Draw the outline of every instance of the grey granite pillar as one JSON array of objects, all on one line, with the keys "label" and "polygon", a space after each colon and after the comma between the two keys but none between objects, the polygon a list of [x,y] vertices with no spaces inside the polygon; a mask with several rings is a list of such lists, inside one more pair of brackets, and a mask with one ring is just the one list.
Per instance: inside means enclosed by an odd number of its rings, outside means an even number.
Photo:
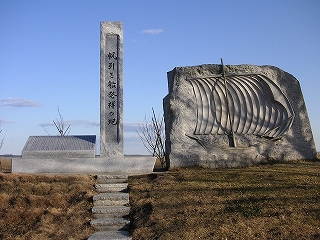
[{"label": "grey granite pillar", "polygon": [[123,156],[123,22],[101,22],[100,29],[100,157],[119,157]]}]

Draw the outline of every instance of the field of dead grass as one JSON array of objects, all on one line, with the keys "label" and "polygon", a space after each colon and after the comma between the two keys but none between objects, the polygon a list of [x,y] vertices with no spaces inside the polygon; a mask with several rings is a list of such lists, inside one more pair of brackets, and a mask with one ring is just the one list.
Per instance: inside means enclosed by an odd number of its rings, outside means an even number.
[{"label": "field of dead grass", "polygon": [[221,169],[189,168],[174,169],[165,173],[160,173],[130,177],[129,181],[131,212],[132,230],[133,239],[161,239],[165,240],[176,239],[320,239],[320,161],[295,161],[297,162],[279,163],[243,168]]},{"label": "field of dead grass", "polygon": [[6,240],[13,239],[31,239],[87,239],[95,230],[90,226],[92,202],[92,196],[95,194],[94,189],[95,176],[83,175],[54,175],[6,174],[0,173],[0,239]]},{"label": "field of dead grass", "polygon": [[11,158],[1,158],[0,156],[0,172],[6,173],[10,173],[11,172],[11,168],[12,162]]}]

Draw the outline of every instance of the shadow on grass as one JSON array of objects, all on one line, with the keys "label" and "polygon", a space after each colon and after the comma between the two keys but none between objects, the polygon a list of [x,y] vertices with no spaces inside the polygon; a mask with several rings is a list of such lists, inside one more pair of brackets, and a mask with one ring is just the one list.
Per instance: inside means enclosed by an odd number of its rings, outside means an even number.
[{"label": "shadow on grass", "polygon": [[[233,239],[319,239],[320,233],[320,161],[298,161],[287,163],[276,163],[244,168],[222,169],[190,168],[183,168],[171,170],[164,173],[135,176],[129,177],[132,230],[132,239],[139,239]],[[300,231],[302,225],[304,230]]]}]

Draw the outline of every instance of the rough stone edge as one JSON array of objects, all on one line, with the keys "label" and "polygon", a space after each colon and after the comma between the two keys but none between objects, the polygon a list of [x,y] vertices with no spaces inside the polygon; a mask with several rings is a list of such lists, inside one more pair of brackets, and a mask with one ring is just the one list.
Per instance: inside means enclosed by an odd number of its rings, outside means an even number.
[{"label": "rough stone edge", "polygon": [[151,156],[123,156],[125,157],[111,158],[70,158],[48,159],[24,159],[20,157],[12,158],[12,173],[81,173],[118,173],[137,174],[141,174],[153,172],[153,170],[156,158]]},{"label": "rough stone edge", "polygon": [[122,239],[126,240],[125,239],[129,240],[132,239],[128,231],[101,231],[93,234],[87,239],[90,240],[103,240],[107,239],[112,240],[116,239],[117,240]]},{"label": "rough stone edge", "polygon": [[[96,135],[72,135],[68,136],[29,136],[29,137],[22,151],[22,158],[27,158],[25,159],[32,158],[38,159],[45,158],[94,158],[95,156],[96,142]],[[83,141],[82,137],[92,137],[93,142],[90,143],[91,147],[84,149],[78,150],[74,149],[60,150],[30,150],[28,149],[32,143],[36,138],[46,138],[61,139],[64,141],[59,143],[62,144],[65,142],[71,141],[75,138],[79,138]]]},{"label": "rough stone edge", "polygon": [[[123,23],[119,22],[101,21],[100,24],[100,153],[102,157],[121,157],[124,155],[123,152]],[[105,42],[104,40],[107,34],[114,34],[119,36],[118,63],[118,108],[119,106],[118,113],[119,127],[118,138],[119,138],[117,143],[112,143],[107,141],[107,132],[105,126],[106,118],[106,114],[104,110],[106,102],[104,101],[106,93],[104,86],[105,86],[105,60],[104,52],[105,50]]]},{"label": "rough stone edge", "polygon": [[[180,91],[181,83],[186,75],[198,76],[201,69],[205,69],[205,71],[220,71],[222,65],[216,64],[203,64],[201,65],[194,66],[176,67],[167,73],[168,81],[168,93],[163,100],[163,106],[165,118],[166,134],[166,158],[168,167],[184,167],[197,165],[205,167],[231,167],[248,166],[258,164],[258,163],[268,161],[268,159],[245,159],[247,155],[240,154],[239,156],[229,160],[225,159],[205,159],[201,158],[195,154],[189,154],[190,159],[196,159],[189,162],[185,160],[186,156],[180,151],[176,152],[171,148],[175,148],[175,146],[171,146],[171,133],[172,125],[177,123],[174,121],[175,116],[171,113],[172,104],[171,99],[177,100],[179,97],[176,93]],[[300,90],[301,96],[301,106],[298,108],[302,111],[297,114],[301,115],[303,111],[305,114],[303,121],[303,125],[309,125],[305,128],[305,132],[311,136],[308,141],[310,145],[310,152],[307,157],[294,159],[289,157],[283,161],[297,160],[302,159],[316,159],[316,150],[311,127],[305,103],[299,81],[291,74],[277,67],[265,65],[261,66],[246,64],[240,65],[224,65],[230,72],[237,71],[241,73],[256,73],[263,74],[269,77],[269,74],[276,73],[276,75],[280,77],[275,82],[279,81],[283,79],[293,78],[296,82],[291,84],[297,85],[295,90]],[[221,149],[216,149],[224,155],[229,154],[224,152]],[[252,71],[256,67],[260,68],[258,72]],[[214,73],[210,73],[209,75],[216,74]],[[175,105],[179,105],[179,103],[175,103]],[[274,160],[272,156],[270,160]]]}]

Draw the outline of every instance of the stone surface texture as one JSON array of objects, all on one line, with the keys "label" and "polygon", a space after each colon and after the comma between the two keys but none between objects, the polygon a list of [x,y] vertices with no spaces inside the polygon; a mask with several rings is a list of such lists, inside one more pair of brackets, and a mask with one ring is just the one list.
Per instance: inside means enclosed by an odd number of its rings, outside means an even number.
[{"label": "stone surface texture", "polygon": [[[130,221],[128,218],[128,214],[130,213],[129,200],[129,193],[123,193],[123,188],[128,186],[123,184],[128,182],[128,175],[124,174],[106,174],[100,175],[100,173],[97,177],[97,185],[110,185],[110,188],[107,187],[101,188],[97,191],[101,192],[93,197],[93,205],[92,212],[94,215],[94,219],[89,223],[99,231],[91,235],[89,239],[131,239],[129,232],[127,231],[129,227]],[[114,186],[119,185],[119,188]],[[128,189],[125,190],[128,192]]]},{"label": "stone surface texture", "polygon": [[80,135],[78,136],[30,136],[27,141],[22,151],[22,158],[28,159],[57,158],[91,158],[95,157],[95,151],[96,135]]},{"label": "stone surface texture", "polygon": [[95,184],[95,189],[98,191],[102,191],[106,192],[111,191],[120,191],[118,192],[125,191],[127,189],[128,185],[129,184],[125,183],[119,184],[121,183],[114,184],[108,183],[110,184]]},{"label": "stone surface texture", "polygon": [[[238,65],[225,65],[225,75],[246,75],[239,80],[239,86],[233,82],[227,82],[229,98],[238,104],[230,105],[227,111],[225,90],[222,83],[219,87],[216,82],[206,79],[202,85],[196,82],[190,83],[191,78],[203,78],[220,75],[222,71],[222,65],[208,64],[198,66],[182,67],[177,67],[168,73],[168,88],[169,94],[163,99],[166,134],[166,155],[167,163],[170,167],[189,166],[199,165],[205,167],[232,167],[253,165],[262,162],[278,160],[285,161],[303,159],[316,159],[316,151],[311,128],[304,100],[298,80],[288,73],[276,67],[270,66]],[[223,133],[224,128],[233,130],[234,134]],[[212,99],[218,95],[219,99],[213,104]],[[234,137],[234,147],[230,139],[230,135]],[[258,100],[258,95],[265,96],[263,100]],[[272,128],[278,124],[283,124],[278,128]],[[226,111],[231,113],[231,118],[227,116]],[[236,94],[242,95],[237,99]],[[217,124],[223,126],[218,129]],[[248,131],[243,130],[248,126]],[[258,116],[262,119],[254,119]],[[251,106],[251,110],[246,105]],[[243,119],[247,117],[251,120]],[[224,122],[224,125],[218,121]]]},{"label": "stone surface texture", "polygon": [[101,157],[119,157],[123,156],[123,22],[101,22],[100,27],[100,153]]},{"label": "stone surface texture", "polygon": [[128,231],[100,231],[95,233],[88,238],[88,240],[129,240],[131,239],[130,235]]},{"label": "stone surface texture", "polygon": [[121,172],[131,174],[142,173],[149,173],[153,171],[154,163],[155,165],[156,158],[151,156],[123,156],[125,157],[103,158],[99,157],[93,158],[59,158],[51,159],[47,158],[39,159],[32,158],[24,159],[26,158],[16,157],[12,158],[12,172],[21,173],[109,173],[107,172],[117,173]]}]

